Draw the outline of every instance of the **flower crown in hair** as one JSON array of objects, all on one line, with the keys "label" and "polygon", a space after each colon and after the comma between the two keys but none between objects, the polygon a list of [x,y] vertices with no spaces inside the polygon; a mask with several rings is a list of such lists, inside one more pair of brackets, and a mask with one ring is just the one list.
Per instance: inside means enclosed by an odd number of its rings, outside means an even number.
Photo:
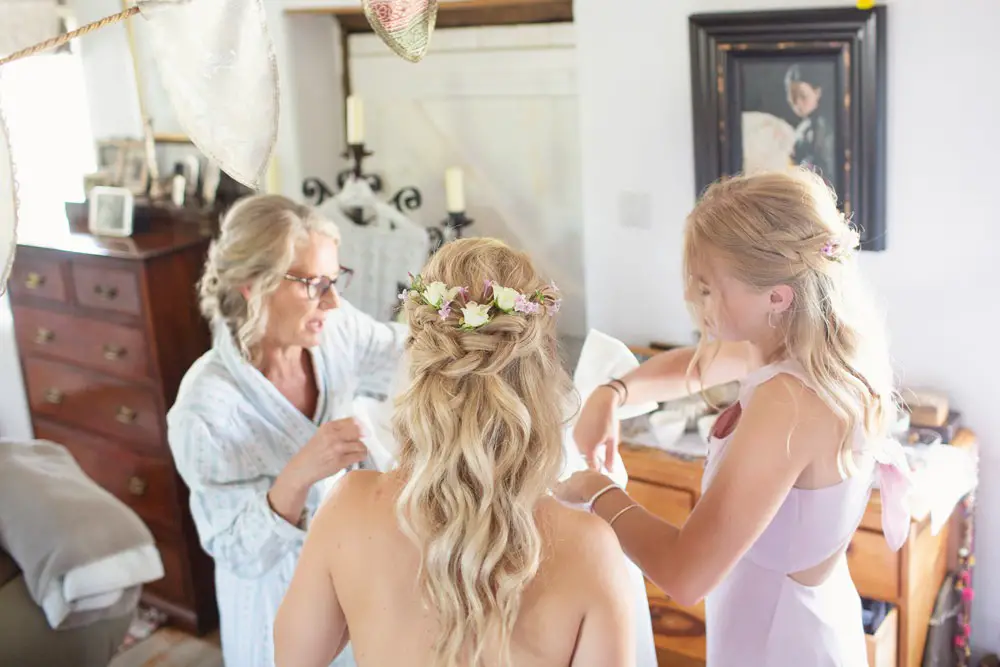
[{"label": "flower crown in hair", "polygon": [[819,250],[821,255],[834,262],[842,262],[852,256],[861,244],[861,237],[851,224],[850,219],[841,212],[840,219],[847,228],[843,233],[830,239]]},{"label": "flower crown in hair", "polygon": [[[451,314],[453,307],[460,308],[462,315],[458,326],[464,330],[474,330],[487,324],[497,313],[535,315],[544,312],[551,316],[560,311],[561,299],[547,296],[540,289],[531,294],[523,294],[511,288],[505,287],[488,280],[484,282],[484,304],[471,301],[468,287],[450,287],[441,282],[433,282],[426,284],[420,274],[410,274],[411,284],[409,288],[402,291],[398,297],[402,301],[409,298],[422,305],[428,305],[437,309],[441,320],[446,320]],[[553,291],[558,291],[554,283],[549,285]]]}]

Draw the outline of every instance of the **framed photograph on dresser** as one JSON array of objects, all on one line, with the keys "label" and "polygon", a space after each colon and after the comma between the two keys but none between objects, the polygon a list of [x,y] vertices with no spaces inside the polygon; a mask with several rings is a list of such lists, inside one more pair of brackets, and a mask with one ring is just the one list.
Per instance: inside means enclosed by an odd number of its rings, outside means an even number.
[{"label": "framed photograph on dresser", "polygon": [[860,230],[862,250],[885,250],[886,106],[886,7],[867,10],[853,8],[700,14],[690,16],[690,38],[696,184],[698,194],[723,175],[805,165],[817,172],[836,190],[841,208]]}]

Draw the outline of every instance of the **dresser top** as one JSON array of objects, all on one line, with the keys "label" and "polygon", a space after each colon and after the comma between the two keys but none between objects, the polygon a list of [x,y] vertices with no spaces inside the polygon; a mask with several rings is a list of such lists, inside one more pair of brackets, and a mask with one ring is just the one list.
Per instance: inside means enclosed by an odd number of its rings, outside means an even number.
[{"label": "dresser top", "polygon": [[209,236],[196,225],[190,224],[156,225],[149,231],[122,238],[71,232],[68,226],[54,233],[51,229],[44,229],[45,233],[32,233],[30,221],[20,221],[18,231],[18,247],[30,247],[79,254],[140,260],[151,258],[172,253],[185,248],[204,243],[208,240]]}]

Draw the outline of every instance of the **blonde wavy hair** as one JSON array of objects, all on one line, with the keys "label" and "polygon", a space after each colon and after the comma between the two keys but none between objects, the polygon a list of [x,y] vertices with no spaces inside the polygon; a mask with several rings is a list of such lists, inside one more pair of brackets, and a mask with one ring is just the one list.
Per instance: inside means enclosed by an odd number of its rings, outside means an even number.
[{"label": "blonde wavy hair", "polygon": [[[735,279],[761,290],[787,284],[794,294],[791,306],[776,325],[784,329],[784,355],[799,362],[813,381],[819,396],[831,405],[846,427],[840,452],[842,465],[849,471],[854,470],[853,437],[858,424],[869,437],[886,436],[898,412],[885,326],[858,271],[856,253],[859,236],[837,207],[836,195],[818,175],[802,167],[782,172],[772,172],[726,178],[709,187],[687,220],[684,242],[684,269],[687,282],[687,300],[704,330],[698,290],[692,276],[707,254],[720,259]],[[711,350],[704,334],[691,368]]]},{"label": "blonde wavy hair", "polygon": [[[220,235],[210,246],[202,278],[198,284],[201,312],[212,323],[225,323],[243,357],[256,364],[259,344],[266,330],[268,315],[268,296],[278,288],[295,259],[298,250],[308,239],[311,232],[325,235],[339,243],[340,235],[336,225],[311,208],[279,195],[253,195],[240,200],[227,213],[222,221]],[[250,293],[245,297],[241,290],[245,286]]]},{"label": "blonde wavy hair", "polygon": [[[511,634],[521,606],[522,592],[537,573],[542,554],[542,537],[534,515],[537,504],[556,481],[563,462],[562,433],[571,408],[572,383],[559,361],[554,316],[497,313],[486,325],[474,330],[459,329],[460,312],[451,313],[443,321],[436,308],[408,298],[404,306],[409,327],[410,387],[397,401],[393,427],[401,448],[398,465],[405,482],[396,506],[401,529],[417,545],[421,555],[419,582],[425,599],[441,625],[432,664],[444,667],[481,664],[485,652],[496,650],[500,664],[509,664]],[[555,289],[540,278],[528,256],[492,239],[467,239],[446,244],[432,258],[421,274],[427,284],[438,280],[450,286],[468,286],[471,299],[482,303],[486,279],[525,293],[540,292],[555,299]]]}]

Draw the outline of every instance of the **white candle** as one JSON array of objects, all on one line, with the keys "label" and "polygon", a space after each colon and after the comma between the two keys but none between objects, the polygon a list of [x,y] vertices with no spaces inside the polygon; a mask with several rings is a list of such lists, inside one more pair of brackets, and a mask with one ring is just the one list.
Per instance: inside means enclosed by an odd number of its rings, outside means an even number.
[{"label": "white candle", "polygon": [[364,143],[364,126],[363,103],[361,98],[356,95],[349,95],[346,101],[347,123],[347,142],[350,146]]},{"label": "white candle", "polygon": [[446,210],[450,213],[465,212],[465,201],[463,181],[463,173],[461,167],[449,167],[445,173]]}]

